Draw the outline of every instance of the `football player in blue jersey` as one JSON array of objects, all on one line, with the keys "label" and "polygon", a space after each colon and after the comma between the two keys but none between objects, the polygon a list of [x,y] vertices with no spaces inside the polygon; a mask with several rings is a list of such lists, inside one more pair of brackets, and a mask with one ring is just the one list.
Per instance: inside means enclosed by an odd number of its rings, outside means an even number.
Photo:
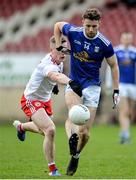
[{"label": "football player in blue jersey", "polygon": [[120,83],[119,87],[120,91],[120,99],[121,99],[119,107],[119,121],[121,130],[120,131],[120,142],[121,144],[125,144],[130,142],[130,134],[129,130],[130,122],[135,111],[136,95],[136,49],[133,45],[132,47],[133,41],[133,34],[130,32],[124,32],[121,34],[121,38],[120,40],[121,44],[115,47],[115,51],[117,58],[119,66],[120,74]]},{"label": "football player in blue jersey", "polygon": [[[81,126],[74,125],[68,117],[65,126],[66,130],[69,140],[69,145],[70,149],[71,159],[67,168],[66,175],[72,175],[76,172],[78,165],[80,153],[83,149],[89,139],[89,135],[90,129],[95,118],[96,111],[99,103],[99,99],[101,91],[100,83],[101,84],[99,73],[103,59],[105,58],[111,69],[113,80],[113,102],[115,106],[118,104],[119,96],[119,73],[117,61],[112,45],[109,40],[98,31],[100,24],[101,14],[99,10],[95,8],[87,9],[83,15],[83,21],[82,19],[83,27],[78,27],[67,22],[57,22],[54,27],[54,32],[58,53],[62,52],[69,53],[67,49],[62,46],[61,41],[61,36],[62,34],[67,37],[70,44],[71,51],[70,53],[71,57],[70,64],[70,72],[69,76],[72,80],[80,85],[82,92],[80,91],[75,94],[69,86],[66,87],[65,96],[65,101],[69,110],[73,105],[82,103],[88,107],[91,113],[91,117],[89,121],[85,125]],[[71,80],[71,84],[73,83]]]}]

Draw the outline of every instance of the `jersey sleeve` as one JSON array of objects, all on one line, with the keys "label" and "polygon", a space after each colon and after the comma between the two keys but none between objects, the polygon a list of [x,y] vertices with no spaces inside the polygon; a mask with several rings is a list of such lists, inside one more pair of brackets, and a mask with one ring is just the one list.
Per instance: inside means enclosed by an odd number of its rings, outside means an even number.
[{"label": "jersey sleeve", "polygon": [[114,55],[114,50],[112,44],[111,43],[107,46],[105,46],[104,50],[104,54],[105,58],[109,58]]},{"label": "jersey sleeve", "polygon": [[134,57],[135,60],[135,64],[136,62],[136,48],[134,48],[135,59]]},{"label": "jersey sleeve", "polygon": [[68,36],[71,28],[73,27],[75,27],[70,24],[65,24],[62,29],[62,31],[63,35]]},{"label": "jersey sleeve", "polygon": [[54,65],[46,65],[48,66],[44,67],[43,72],[42,72],[45,77],[47,76],[49,72],[58,72],[58,67]]}]

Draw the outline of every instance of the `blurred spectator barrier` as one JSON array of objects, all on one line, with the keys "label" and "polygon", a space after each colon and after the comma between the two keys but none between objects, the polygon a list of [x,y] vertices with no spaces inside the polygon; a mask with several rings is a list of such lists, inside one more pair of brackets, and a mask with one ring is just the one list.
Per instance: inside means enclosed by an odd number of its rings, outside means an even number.
[{"label": "blurred spectator barrier", "polygon": [[29,54],[31,53],[27,54],[23,53],[19,54],[11,53],[13,54],[1,54],[0,57],[0,87],[6,87],[21,86],[25,86],[32,72],[35,67],[39,62],[42,57],[44,57],[44,55],[42,54],[33,54],[35,53]]}]

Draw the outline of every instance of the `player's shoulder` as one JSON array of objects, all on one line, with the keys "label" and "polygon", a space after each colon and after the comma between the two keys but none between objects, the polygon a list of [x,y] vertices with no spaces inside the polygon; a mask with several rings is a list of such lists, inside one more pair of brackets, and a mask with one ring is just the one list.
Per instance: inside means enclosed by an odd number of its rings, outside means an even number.
[{"label": "player's shoulder", "polygon": [[123,51],[124,50],[124,46],[120,45],[118,45],[114,47],[114,50],[117,51]]},{"label": "player's shoulder", "polygon": [[74,32],[72,31],[78,32],[82,32],[83,31],[83,27],[74,25],[73,24],[69,24],[70,26],[70,27],[69,31]]},{"label": "player's shoulder", "polygon": [[136,53],[136,47],[134,46],[129,46],[129,50],[135,53]]},{"label": "player's shoulder", "polygon": [[41,64],[45,65],[46,64],[52,64],[51,57],[50,53],[46,54],[41,60]]},{"label": "player's shoulder", "polygon": [[46,55],[41,59],[41,60],[37,67],[38,70],[41,71],[46,68],[46,69],[49,68],[54,68],[55,67],[55,63],[54,65],[50,54],[50,53]]},{"label": "player's shoulder", "polygon": [[[117,52],[121,51],[125,51],[127,49],[122,45],[121,44],[119,45],[114,47],[114,50]],[[136,53],[136,47],[131,45],[128,47],[129,52],[130,51]]]},{"label": "player's shoulder", "polygon": [[97,38],[101,41],[102,41],[103,44],[107,46],[109,46],[111,44],[110,40],[101,33],[99,31]]}]

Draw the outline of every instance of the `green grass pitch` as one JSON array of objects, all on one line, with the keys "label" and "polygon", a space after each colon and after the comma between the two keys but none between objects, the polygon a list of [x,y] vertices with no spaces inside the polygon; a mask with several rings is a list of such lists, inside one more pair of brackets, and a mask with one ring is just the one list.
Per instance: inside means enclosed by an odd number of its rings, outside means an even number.
[{"label": "green grass pitch", "polygon": [[[78,169],[74,176],[70,177],[65,175],[67,165],[70,158],[68,148],[67,139],[64,128],[64,125],[57,125],[56,132],[56,140],[55,138],[56,146],[56,164],[62,175],[59,179],[99,179],[97,178],[106,179],[110,179],[117,178],[122,179],[126,178],[128,179],[132,179],[136,178],[136,128],[134,125],[131,129],[132,136],[132,140],[131,144],[125,145],[119,145],[118,138],[119,126],[96,126],[96,125],[92,128],[91,139],[85,148],[81,155]],[[42,145],[43,137],[39,135],[28,132],[26,134],[26,138],[25,142],[21,142],[17,140],[16,135],[16,131],[12,125],[2,125],[1,123],[0,128],[0,179],[57,179],[59,178],[49,177],[48,174],[48,170],[46,161],[44,159],[42,152]]]}]

